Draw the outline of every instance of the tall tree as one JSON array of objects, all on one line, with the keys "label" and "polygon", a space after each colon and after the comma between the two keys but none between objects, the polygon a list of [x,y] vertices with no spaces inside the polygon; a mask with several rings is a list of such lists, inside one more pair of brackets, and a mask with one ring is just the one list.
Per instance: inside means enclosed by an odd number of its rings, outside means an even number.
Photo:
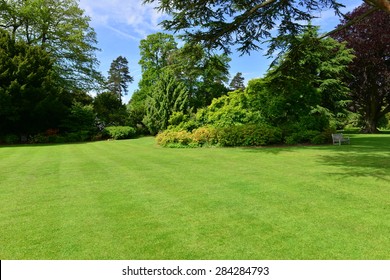
[{"label": "tall tree", "polygon": [[153,92],[147,101],[147,110],[143,121],[148,128],[151,134],[154,135],[168,127],[168,122],[171,116],[175,112],[186,112],[188,108],[188,92],[184,84],[176,79],[174,73],[170,70],[166,69],[163,70],[159,79],[153,88]]},{"label": "tall tree", "polygon": [[229,85],[230,89],[234,91],[235,90],[245,89],[244,78],[241,72],[238,72],[233,78],[230,84]]},{"label": "tall tree", "polygon": [[196,110],[209,105],[213,99],[226,94],[228,90],[224,83],[228,82],[230,58],[226,55],[209,54],[200,44],[195,45],[185,44],[184,46],[173,53],[171,63],[168,67],[173,70],[177,78],[184,82],[189,91],[189,101],[192,108]]},{"label": "tall tree", "polygon": [[[289,50],[257,85],[253,82],[248,85],[248,91],[257,91],[261,113],[269,123],[277,126],[285,124],[297,123],[312,116],[310,122],[314,125],[321,125],[319,119],[315,116],[335,115],[342,113],[345,107],[349,89],[343,79],[348,75],[348,65],[353,59],[352,51],[343,44],[331,38],[318,39],[318,28],[309,26],[303,35],[297,36],[291,45]],[[308,129],[321,130],[321,127],[308,127]]]},{"label": "tall tree", "polygon": [[66,107],[64,104],[63,91],[59,88],[56,75],[53,69],[53,62],[48,53],[39,47],[30,46],[23,42],[15,42],[8,33],[0,29],[0,134],[12,133],[20,136],[38,133],[50,128],[58,128],[61,120],[66,115]]},{"label": "tall tree", "polygon": [[177,49],[177,43],[176,43],[173,35],[158,32],[154,34],[149,35],[146,39],[141,40],[140,45],[140,54],[141,58],[139,62],[142,70],[142,77],[140,83],[140,89],[142,90],[151,86],[158,80],[159,74],[162,69],[170,64],[172,59],[172,55]]},{"label": "tall tree", "polygon": [[142,75],[139,85],[139,89],[133,94],[128,106],[131,116],[130,118],[133,126],[144,126],[143,120],[146,114],[146,101],[152,94],[154,89],[153,88],[157,81],[158,81],[164,67],[167,67],[172,59],[172,55],[177,49],[177,43],[176,43],[173,35],[161,33],[149,34],[146,39],[141,40],[139,48],[141,57],[139,63],[141,67]]},{"label": "tall tree", "polygon": [[[390,112],[390,30],[389,26],[390,22],[390,15],[382,11],[377,11],[356,24],[340,31],[333,36],[338,40],[347,42],[348,47],[353,48],[355,52],[355,58],[351,64],[349,70],[352,74],[349,85],[351,89],[352,109],[362,116],[362,131],[369,133],[374,133],[378,132],[378,124],[385,115]],[[340,24],[344,25],[346,21],[358,18],[369,10],[369,6],[365,4],[355,9],[353,12],[346,15],[346,19]]]},{"label": "tall tree", "polygon": [[[226,0],[206,1],[192,0],[188,1],[178,0],[144,0],[145,3],[157,3],[159,10],[170,15],[171,19],[163,21],[163,26],[168,30],[176,32],[183,32],[184,37],[192,41],[201,42],[208,48],[219,48],[228,52],[231,46],[238,45],[239,52],[247,52],[259,49],[262,42],[271,38],[270,53],[277,48],[286,47],[291,39],[302,31],[305,26],[304,22],[310,21],[321,11],[325,9],[332,9],[339,16],[342,5],[336,0],[304,0],[300,1],[288,0],[281,1],[275,0]],[[364,0],[375,9],[382,9],[390,12],[389,0]],[[273,30],[277,30],[277,35],[273,37]]]},{"label": "tall tree", "polygon": [[134,80],[132,76],[130,76],[129,71],[127,58],[120,56],[114,60],[111,64],[109,71],[109,73],[107,85],[109,90],[120,100],[123,95],[127,95],[128,91],[128,84]]},{"label": "tall tree", "polygon": [[64,80],[70,89],[81,88],[87,90],[97,86],[97,83],[101,81],[101,75],[96,69],[98,65],[98,61],[96,57],[96,45],[97,41],[95,32],[89,25],[90,18],[85,16],[84,12],[78,5],[78,0],[16,0],[12,1],[4,0],[0,0],[0,27],[9,32],[14,40],[23,41],[32,46],[38,46],[47,51],[54,60],[55,69]]}]

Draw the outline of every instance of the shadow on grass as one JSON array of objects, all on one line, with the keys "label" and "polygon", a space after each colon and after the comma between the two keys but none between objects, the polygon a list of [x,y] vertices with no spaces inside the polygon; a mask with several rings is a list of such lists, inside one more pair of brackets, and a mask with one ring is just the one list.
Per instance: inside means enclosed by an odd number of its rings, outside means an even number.
[{"label": "shadow on grass", "polygon": [[340,172],[329,174],[344,177],[371,177],[380,180],[390,181],[390,135],[359,135],[351,138],[351,145],[337,146],[328,147],[331,153],[319,156],[319,163],[329,166],[335,166],[339,168]]},{"label": "shadow on grass", "polygon": [[308,149],[320,152],[317,156],[317,163],[321,165],[337,167],[340,172],[326,173],[340,177],[371,177],[380,180],[390,181],[390,134],[378,134],[372,135],[350,134],[351,140],[351,145],[312,145],[290,146],[277,146],[250,148],[241,148],[242,151],[254,153],[270,153],[276,155],[288,152],[296,152],[301,150]]}]

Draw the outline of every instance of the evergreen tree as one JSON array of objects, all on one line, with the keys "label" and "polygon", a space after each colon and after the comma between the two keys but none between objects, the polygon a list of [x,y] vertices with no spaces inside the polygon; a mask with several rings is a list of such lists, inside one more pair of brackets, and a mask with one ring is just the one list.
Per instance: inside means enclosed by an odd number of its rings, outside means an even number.
[{"label": "evergreen tree", "polygon": [[111,64],[109,71],[108,81],[107,85],[109,90],[120,100],[122,96],[128,94],[128,84],[134,80],[132,76],[130,76],[129,71],[127,58],[120,56],[114,60]]},{"label": "evergreen tree", "polygon": [[[302,0],[298,1],[290,0],[224,0],[208,1],[158,0],[144,0],[145,3],[156,3],[160,11],[169,15],[169,19],[162,22],[165,29],[177,33],[181,32],[186,41],[201,43],[207,48],[219,48],[229,53],[231,46],[238,46],[238,52],[248,52],[259,49],[264,40],[270,42],[270,53],[279,48],[286,48],[293,38],[303,31],[307,25],[307,22],[313,19],[323,10],[333,10],[337,16],[341,15],[340,8],[344,6],[341,1],[333,0]],[[390,13],[390,0],[363,0],[370,5],[371,11],[381,9]]]},{"label": "evergreen tree", "polygon": [[238,72],[233,78],[229,86],[232,91],[238,90],[242,90],[245,89],[244,80],[245,80],[243,76],[242,78],[242,73],[240,72]]},{"label": "evergreen tree", "polygon": [[99,94],[94,98],[93,102],[93,106],[98,118],[100,122],[103,126],[120,126],[125,125],[128,118],[127,110],[126,109],[126,105],[122,104],[121,100],[116,96],[110,92],[104,92]]},{"label": "evergreen tree", "polygon": [[309,26],[307,30],[293,41],[288,52],[279,60],[261,81],[255,85],[252,81],[250,90],[256,90],[260,105],[260,112],[270,124],[277,126],[301,122],[303,120],[308,120],[303,126],[310,130],[322,130],[320,116],[333,116],[345,112],[349,90],[343,79],[348,76],[348,65],[353,59],[352,51],[343,44],[331,38],[322,39],[318,38],[318,28]]},{"label": "evergreen tree", "polygon": [[168,70],[164,70],[161,74],[159,79],[153,88],[152,95],[148,99],[146,105],[147,107],[145,116],[143,122],[147,127],[152,135],[156,134],[160,131],[165,130],[168,126],[171,115],[175,112],[186,112],[188,108],[188,92],[184,84],[176,79],[174,73]]},{"label": "evergreen tree", "polygon": [[14,133],[20,136],[38,133],[50,128],[58,128],[60,122],[66,112],[64,101],[63,91],[59,88],[57,83],[58,79],[53,69],[53,61],[50,56],[46,51],[39,47],[30,46],[23,42],[15,42],[8,33],[0,29],[0,134]]}]

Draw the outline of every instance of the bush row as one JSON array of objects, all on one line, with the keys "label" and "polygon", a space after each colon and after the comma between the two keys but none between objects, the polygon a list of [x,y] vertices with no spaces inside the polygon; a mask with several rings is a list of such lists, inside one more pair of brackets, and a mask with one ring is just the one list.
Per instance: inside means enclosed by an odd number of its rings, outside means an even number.
[{"label": "bush row", "polygon": [[239,126],[235,126],[222,128],[208,127],[201,127],[190,132],[183,130],[177,131],[171,130],[167,130],[158,134],[156,140],[158,144],[164,147],[188,147],[211,146],[223,146],[227,147],[240,146],[262,146],[280,143],[282,143],[282,133],[280,129],[264,125],[241,125]]},{"label": "bush row", "polygon": [[286,144],[291,145],[303,143],[312,144],[323,144],[331,142],[331,135],[334,131],[330,129],[321,132],[313,130],[306,130],[298,131],[293,133],[287,134],[280,129],[266,125],[241,125],[222,128],[208,127],[202,127],[189,132],[185,130],[167,130],[158,134],[156,140],[158,144],[164,147],[190,147],[213,146],[222,146],[226,147],[243,146],[264,146],[276,144]]},{"label": "bush row", "polygon": [[136,129],[126,126],[116,126],[111,127],[107,127],[101,132],[97,132],[86,130],[77,131],[77,132],[58,133],[58,130],[53,132],[49,130],[44,133],[42,133],[27,137],[24,139],[14,134],[8,134],[4,136],[0,137],[0,144],[15,144],[24,143],[35,144],[56,143],[54,144],[65,143],[81,142],[92,141],[97,141],[107,139],[130,139],[136,137]]}]

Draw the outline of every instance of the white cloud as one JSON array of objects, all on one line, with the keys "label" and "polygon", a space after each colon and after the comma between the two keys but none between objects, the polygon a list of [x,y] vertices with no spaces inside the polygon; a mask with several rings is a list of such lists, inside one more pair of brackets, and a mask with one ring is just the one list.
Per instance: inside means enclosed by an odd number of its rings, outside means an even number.
[{"label": "white cloud", "polygon": [[164,16],[164,15],[160,13],[151,5],[143,5],[141,0],[80,0],[80,7],[85,10],[86,14],[91,17],[93,27],[104,26],[124,36],[137,40],[144,38],[150,33],[159,31],[161,28],[157,25]]}]

